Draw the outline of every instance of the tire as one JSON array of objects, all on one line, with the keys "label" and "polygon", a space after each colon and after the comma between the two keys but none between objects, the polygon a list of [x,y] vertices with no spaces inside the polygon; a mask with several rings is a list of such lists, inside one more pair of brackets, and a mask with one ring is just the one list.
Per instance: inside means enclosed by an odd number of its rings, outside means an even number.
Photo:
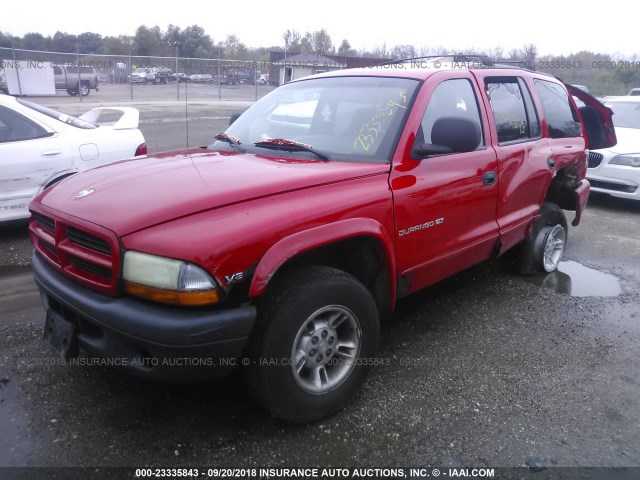
[{"label": "tire", "polygon": [[77,96],[78,94],[77,90],[71,89],[67,89],[67,91],[68,95],[73,96]]},{"label": "tire", "polygon": [[255,400],[275,416],[296,423],[303,423],[321,419],[342,408],[359,389],[366,377],[371,360],[376,354],[379,335],[379,322],[376,304],[371,294],[361,282],[347,272],[327,267],[314,266],[301,268],[277,279],[266,295],[246,351],[250,365],[242,370],[246,385]]},{"label": "tire", "polygon": [[148,79],[145,77],[143,81],[143,82],[145,85],[148,84]]},{"label": "tire", "polygon": [[557,270],[566,246],[568,235],[567,221],[563,212],[555,203],[545,202],[542,206],[540,219],[536,222],[529,237],[517,247],[517,265],[519,273],[526,275],[534,275],[547,274]]},{"label": "tire", "polygon": [[90,86],[88,82],[80,82],[79,88],[79,92],[81,96],[88,96],[90,92]]}]

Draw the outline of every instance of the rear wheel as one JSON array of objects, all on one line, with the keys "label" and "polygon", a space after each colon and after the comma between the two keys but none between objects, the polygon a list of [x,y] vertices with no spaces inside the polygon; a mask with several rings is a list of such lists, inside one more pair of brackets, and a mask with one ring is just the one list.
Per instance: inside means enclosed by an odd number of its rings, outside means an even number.
[{"label": "rear wheel", "polygon": [[555,203],[545,202],[541,209],[541,217],[536,223],[529,237],[518,246],[516,251],[519,273],[527,275],[533,275],[549,273],[557,270],[565,250],[567,241],[567,221],[563,212]]},{"label": "rear wheel", "polygon": [[81,96],[85,96],[89,95],[90,91],[90,87],[88,82],[81,82],[79,86],[79,92]]},{"label": "rear wheel", "polygon": [[67,91],[68,95],[73,96],[77,96],[78,94],[77,90],[73,89],[67,89]]},{"label": "rear wheel", "polygon": [[378,313],[374,299],[364,285],[350,274],[332,268],[316,266],[299,269],[281,277],[269,291],[248,347],[248,355],[251,361],[244,373],[249,390],[257,401],[276,416],[294,422],[308,422],[322,418],[343,407],[362,385],[376,352],[379,334]]}]

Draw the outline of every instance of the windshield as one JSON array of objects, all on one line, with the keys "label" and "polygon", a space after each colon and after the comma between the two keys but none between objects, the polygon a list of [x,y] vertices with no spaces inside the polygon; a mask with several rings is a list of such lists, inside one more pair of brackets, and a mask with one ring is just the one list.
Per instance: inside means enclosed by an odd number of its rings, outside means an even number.
[{"label": "windshield", "polygon": [[606,105],[612,109],[614,113],[613,118],[614,127],[640,129],[640,102],[607,102]]},{"label": "windshield", "polygon": [[[398,78],[370,77],[332,77],[310,79],[284,85],[258,101],[227,129],[226,133],[239,141],[247,152],[269,155],[275,154],[264,147],[257,147],[253,143],[272,139],[284,139],[300,143],[334,160],[343,161],[378,162],[389,162],[408,112],[411,100],[418,84],[417,80]],[[277,156],[317,159],[317,155],[309,151],[278,151]],[[227,142],[218,140],[208,148],[232,151],[234,147]]]},{"label": "windshield", "polygon": [[93,129],[99,127],[96,125],[85,121],[76,117],[71,116],[50,108],[40,105],[18,98],[17,101],[23,105],[49,117],[68,125],[83,129]]}]

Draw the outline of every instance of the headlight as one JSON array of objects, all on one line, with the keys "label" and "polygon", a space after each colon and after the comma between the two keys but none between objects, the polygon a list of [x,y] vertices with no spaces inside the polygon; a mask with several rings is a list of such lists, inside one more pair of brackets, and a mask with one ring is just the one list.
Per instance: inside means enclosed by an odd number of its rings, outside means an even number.
[{"label": "headlight", "polygon": [[197,266],[183,261],[132,251],[126,251],[124,258],[123,276],[125,283],[125,291],[130,294],[158,302],[177,305],[196,306],[214,304],[220,302],[220,296],[214,281],[204,270]]},{"label": "headlight", "polygon": [[640,166],[640,152],[635,154],[620,155],[613,157],[609,162],[609,164],[628,166],[639,168]]}]

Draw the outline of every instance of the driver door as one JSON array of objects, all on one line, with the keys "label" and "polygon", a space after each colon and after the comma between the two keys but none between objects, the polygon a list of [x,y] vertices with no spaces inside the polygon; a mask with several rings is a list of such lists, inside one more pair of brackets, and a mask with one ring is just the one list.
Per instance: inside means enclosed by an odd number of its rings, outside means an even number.
[{"label": "driver door", "polygon": [[[397,264],[401,277],[399,284],[399,295],[412,292],[490,257],[498,239],[498,225],[496,221],[496,211],[498,186],[496,153],[484,136],[488,134],[485,109],[480,107],[478,88],[475,80],[468,72],[460,71],[453,76],[445,72],[433,74],[422,88],[406,128],[412,132],[406,139],[403,153],[394,162],[390,182],[394,198],[396,221]],[[477,123],[483,136],[475,150],[463,153],[452,153],[415,158],[413,146],[421,142],[431,143],[431,130],[437,120],[443,117],[462,117]]]}]

